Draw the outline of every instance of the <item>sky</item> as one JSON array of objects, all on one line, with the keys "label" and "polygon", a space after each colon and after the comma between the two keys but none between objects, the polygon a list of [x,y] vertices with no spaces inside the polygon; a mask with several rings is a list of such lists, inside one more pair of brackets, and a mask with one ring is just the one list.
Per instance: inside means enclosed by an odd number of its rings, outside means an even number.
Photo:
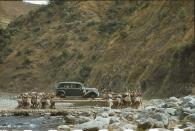
[{"label": "sky", "polygon": [[27,2],[33,4],[47,5],[49,1],[50,0],[24,0],[22,1]]}]

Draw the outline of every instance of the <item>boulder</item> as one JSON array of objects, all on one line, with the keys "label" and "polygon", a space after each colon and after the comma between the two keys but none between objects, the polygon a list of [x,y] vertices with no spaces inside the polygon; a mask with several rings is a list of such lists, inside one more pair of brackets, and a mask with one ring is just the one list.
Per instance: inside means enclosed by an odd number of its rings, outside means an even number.
[{"label": "boulder", "polygon": [[109,116],[110,115],[106,112],[104,112],[99,115],[100,116],[104,118],[108,118]]},{"label": "boulder", "polygon": [[[152,118],[163,123],[164,125],[164,127],[168,127],[169,123],[169,115],[167,114],[161,113],[157,113],[153,115]],[[161,127],[160,126],[160,128],[161,128]]]},{"label": "boulder", "polygon": [[137,125],[135,124],[125,124],[123,125],[122,123],[121,128],[123,131],[129,129],[136,130],[137,129]]},{"label": "boulder", "polygon": [[171,116],[169,119],[169,127],[175,127],[175,125],[178,125],[180,121],[179,118],[180,117],[175,116]]},{"label": "boulder", "polygon": [[74,125],[76,126],[73,128],[78,129],[82,129],[84,131],[97,131],[101,129],[108,129],[109,124],[110,122],[110,118],[105,118],[97,116],[95,120],[92,120],[88,122],[81,124]]},{"label": "boulder", "polygon": [[184,130],[185,131],[194,131],[195,129],[195,124],[194,123],[186,122],[184,123],[177,128],[179,128]]},{"label": "boulder", "polygon": [[154,124],[154,128],[164,128],[164,123],[161,121],[155,121]]},{"label": "boulder", "polygon": [[[163,128],[151,128],[155,130],[153,131],[172,131],[164,128]],[[150,130],[145,130],[148,131]]]},{"label": "boulder", "polygon": [[150,105],[152,105],[156,107],[160,107],[160,108],[165,106],[165,101],[161,99],[153,99],[149,101]]},{"label": "boulder", "polygon": [[118,122],[116,123],[110,124],[108,128],[110,129],[108,130],[115,131],[124,131],[119,127],[121,127],[120,124],[122,124]]},{"label": "boulder", "polygon": [[132,115],[134,114],[128,114],[125,118],[129,121],[133,121],[137,116],[137,114]]},{"label": "boulder", "polygon": [[79,114],[80,116],[84,116],[88,117],[92,115],[88,112],[80,112]]},{"label": "boulder", "polygon": [[111,117],[110,121],[110,125],[111,124],[118,122],[120,123],[120,118],[118,117],[113,117],[115,116]]},{"label": "boulder", "polygon": [[182,103],[183,102],[179,99],[175,97],[170,97],[170,98],[165,100],[166,103],[164,107],[169,108],[171,108],[174,107],[172,108],[180,106]]},{"label": "boulder", "polygon": [[58,131],[70,131],[70,127],[67,125],[61,125],[57,127]]},{"label": "boulder", "polygon": [[84,116],[78,116],[80,117],[76,118],[76,123],[79,124],[85,123],[91,121],[92,119],[88,117]]},{"label": "boulder", "polygon": [[186,96],[179,99],[184,103],[186,103],[194,99],[195,99],[194,96],[188,95],[190,96]]},{"label": "boulder", "polygon": [[151,105],[147,106],[143,109],[143,112],[150,112],[155,110],[159,108],[158,107]]},{"label": "boulder", "polygon": [[137,125],[132,123],[127,123],[119,122],[121,123],[117,122],[109,125],[109,130],[114,131],[123,131],[128,129],[131,130],[129,129],[133,130],[136,130],[137,129]]},{"label": "boulder", "polygon": [[173,116],[177,114],[176,113],[177,109],[173,108],[167,108],[166,107],[165,112]]},{"label": "boulder", "polygon": [[186,114],[191,114],[195,113],[195,108],[193,109],[192,110],[189,106],[188,108],[182,108],[182,111],[188,113]]},{"label": "boulder", "polygon": [[188,104],[191,109],[195,109],[195,99],[193,99],[189,101]]},{"label": "boulder", "polygon": [[105,112],[107,112],[113,109],[109,108],[110,107],[102,107],[104,108],[100,108],[98,112],[100,113]]},{"label": "boulder", "polygon": [[142,119],[136,121],[139,123],[137,125],[138,130],[144,130],[149,129],[154,127],[154,122],[155,124],[154,119],[150,118],[146,119]]},{"label": "boulder", "polygon": [[65,116],[64,118],[66,122],[66,123],[71,124],[75,124],[76,120],[76,117],[72,115],[68,114],[70,115]]},{"label": "boulder", "polygon": [[183,121],[186,122],[194,122],[195,124],[195,113],[191,114],[185,117]]}]

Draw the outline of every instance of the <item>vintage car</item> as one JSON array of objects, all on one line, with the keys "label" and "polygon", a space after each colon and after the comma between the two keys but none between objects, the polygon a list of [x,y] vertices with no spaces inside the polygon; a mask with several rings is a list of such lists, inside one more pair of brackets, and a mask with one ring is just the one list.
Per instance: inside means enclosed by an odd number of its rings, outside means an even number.
[{"label": "vintage car", "polygon": [[70,96],[79,97],[90,98],[94,98],[99,97],[99,93],[97,89],[95,88],[88,88],[84,86],[85,85],[79,82],[61,82],[57,83],[57,84],[55,88],[56,92],[56,95],[63,98],[66,97],[72,97]]}]

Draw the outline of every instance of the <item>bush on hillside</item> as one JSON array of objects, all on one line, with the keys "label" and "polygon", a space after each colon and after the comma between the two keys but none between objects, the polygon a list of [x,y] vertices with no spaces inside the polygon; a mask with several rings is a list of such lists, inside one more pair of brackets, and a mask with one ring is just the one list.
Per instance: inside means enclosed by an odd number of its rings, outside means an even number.
[{"label": "bush on hillside", "polygon": [[114,21],[107,22],[100,24],[99,28],[99,32],[102,33],[111,34],[122,27],[126,24],[126,22],[114,20]]},{"label": "bush on hillside", "polygon": [[69,54],[67,50],[68,49],[64,49],[61,55],[63,59],[64,59],[68,58]]},{"label": "bush on hillside", "polygon": [[179,11],[179,15],[180,19],[185,20],[186,16],[187,18],[187,13],[185,9],[183,8],[182,7]]},{"label": "bush on hillside", "polygon": [[83,41],[83,42],[88,40],[88,37],[84,34],[80,34],[79,36],[79,40]]},{"label": "bush on hillside", "polygon": [[84,80],[89,77],[92,69],[90,66],[84,65],[83,65],[80,70],[79,73],[82,79],[83,78]]},{"label": "bush on hillside", "polygon": [[23,63],[22,64],[26,66],[31,64],[33,62],[31,61],[30,60],[28,57],[23,57]]}]

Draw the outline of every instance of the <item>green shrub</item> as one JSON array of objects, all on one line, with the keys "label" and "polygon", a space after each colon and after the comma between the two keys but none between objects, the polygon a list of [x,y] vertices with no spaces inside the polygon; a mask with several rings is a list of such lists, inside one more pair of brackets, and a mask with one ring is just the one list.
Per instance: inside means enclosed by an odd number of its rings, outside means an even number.
[{"label": "green shrub", "polygon": [[27,55],[32,53],[32,49],[28,48],[26,48],[21,52],[25,55]]},{"label": "green shrub", "polygon": [[3,62],[3,57],[0,53],[0,64],[3,64],[4,60]]},{"label": "green shrub", "polygon": [[79,35],[79,40],[83,41],[87,41],[88,39],[88,37],[86,35],[82,34]]},{"label": "green shrub", "polygon": [[126,38],[128,35],[128,33],[124,31],[123,30],[120,34],[120,35],[122,38]]},{"label": "green shrub", "polygon": [[68,34],[63,34],[65,35],[60,36],[55,40],[55,44],[59,47],[61,47],[65,44],[68,39]]},{"label": "green shrub", "polygon": [[61,55],[61,57],[65,59],[68,58],[69,54],[67,50],[68,49],[64,49]]},{"label": "green shrub", "polygon": [[[9,31],[2,29],[0,29],[0,46],[6,46],[6,45],[10,44],[11,40],[11,35]],[[0,47],[2,48],[4,47]],[[1,50],[1,49],[0,48],[0,50]]]},{"label": "green shrub", "polygon": [[98,23],[95,21],[92,21],[88,22],[86,26],[88,26],[88,27],[96,25]]},{"label": "green shrub", "polygon": [[83,66],[82,66],[79,72],[80,75],[84,80],[89,77],[92,69],[90,66],[85,65]]},{"label": "green shrub", "polygon": [[26,65],[30,65],[32,63],[28,57],[23,57],[23,63],[21,64]]},{"label": "green shrub", "polygon": [[127,23],[125,22],[114,20],[115,21],[111,21],[106,23],[102,23],[99,27],[99,32],[102,33],[112,34],[114,32],[118,29],[119,29]]},{"label": "green shrub", "polygon": [[180,19],[185,20],[186,16],[187,18],[187,13],[185,9],[183,8],[182,7],[179,11],[179,15]]},{"label": "green shrub", "polygon": [[82,59],[84,57],[82,53],[81,55],[80,51],[77,56],[78,59]]}]

